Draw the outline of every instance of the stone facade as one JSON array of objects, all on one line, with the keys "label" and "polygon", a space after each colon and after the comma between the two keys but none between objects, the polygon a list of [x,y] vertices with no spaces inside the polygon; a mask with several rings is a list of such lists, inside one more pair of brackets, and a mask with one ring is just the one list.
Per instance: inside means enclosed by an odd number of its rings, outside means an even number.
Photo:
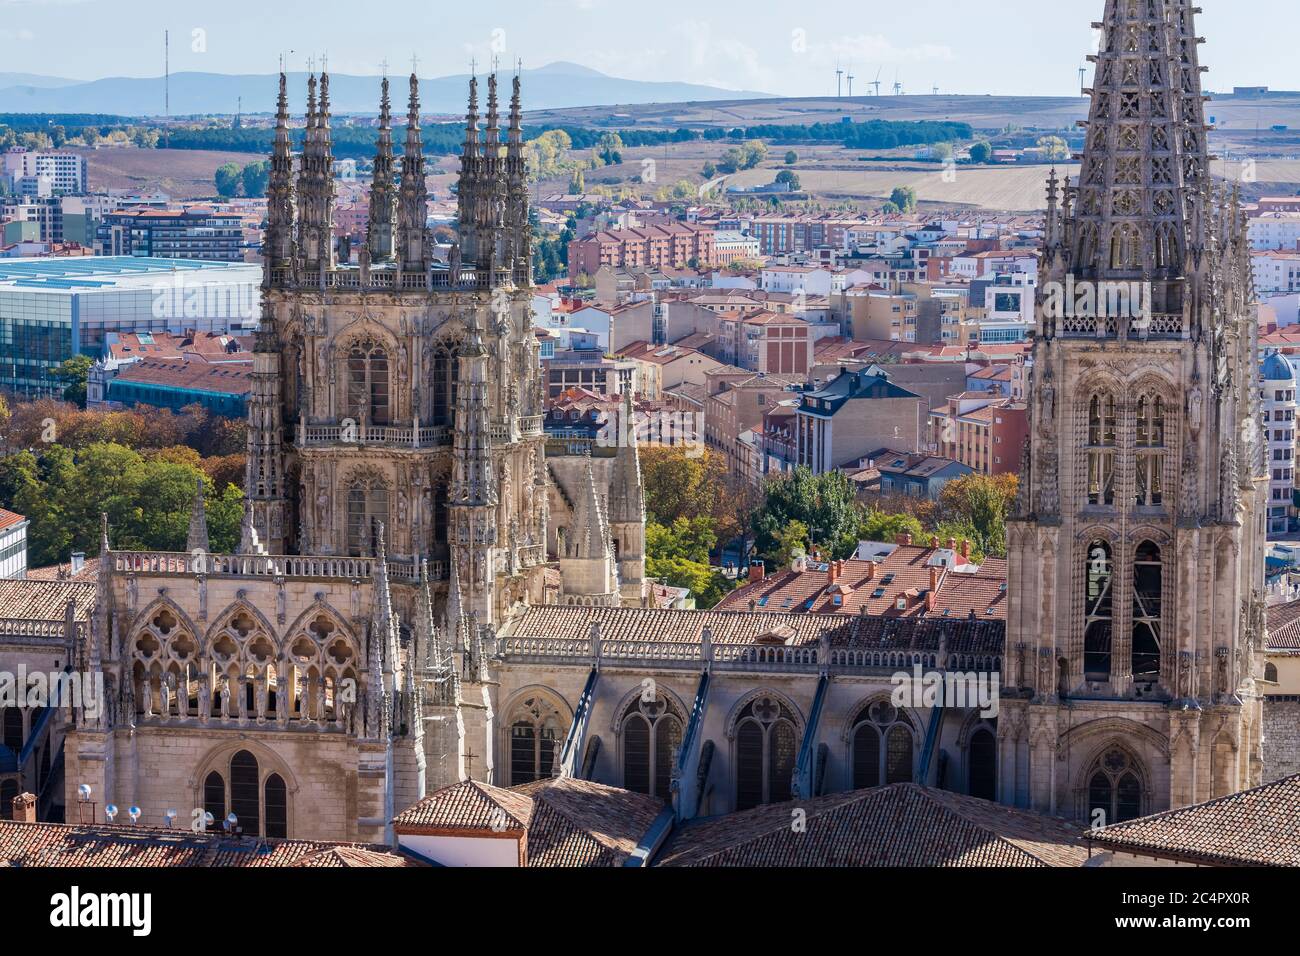
[{"label": "stone facade", "polygon": [[1079,185],[1051,180],[1033,366],[1031,429],[1017,510],[1009,529],[1008,657],[1018,663],[1008,684],[1020,690],[999,721],[1001,800],[1082,819],[1101,809],[1106,822],[1198,802],[1256,784],[1261,776],[1263,601],[1264,468],[1248,249],[1239,205],[1209,178],[1194,13],[1185,0],[1108,0]]}]

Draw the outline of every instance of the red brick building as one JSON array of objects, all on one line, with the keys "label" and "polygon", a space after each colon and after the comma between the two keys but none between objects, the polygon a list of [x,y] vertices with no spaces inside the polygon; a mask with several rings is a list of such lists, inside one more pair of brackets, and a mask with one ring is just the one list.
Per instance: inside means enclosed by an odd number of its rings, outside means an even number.
[{"label": "red brick building", "polygon": [[569,248],[569,274],[574,277],[583,274],[594,276],[601,266],[632,269],[659,268],[682,268],[693,260],[702,266],[716,266],[714,249],[715,233],[713,229],[690,224],[673,223],[639,228],[601,231],[571,242]]}]

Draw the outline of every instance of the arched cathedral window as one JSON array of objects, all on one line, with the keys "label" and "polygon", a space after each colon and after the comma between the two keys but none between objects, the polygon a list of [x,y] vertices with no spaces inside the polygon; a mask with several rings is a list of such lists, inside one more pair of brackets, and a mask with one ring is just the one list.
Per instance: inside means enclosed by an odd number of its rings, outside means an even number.
[{"label": "arched cathedral window", "polygon": [[511,787],[553,776],[566,724],[557,707],[546,698],[539,695],[524,700],[516,709],[510,723],[510,773]]},{"label": "arched cathedral window", "polygon": [[363,341],[353,345],[348,354],[347,365],[347,399],[348,413],[360,423],[384,425],[390,423],[390,399],[389,362],[386,350],[381,346],[371,341]]},{"label": "arched cathedral window", "polygon": [[357,480],[349,487],[347,503],[347,530],[348,554],[355,556],[367,556],[373,554],[375,546],[374,537],[377,522],[384,522],[387,536],[393,533],[388,518],[388,489],[377,481]]},{"label": "arched cathedral window", "polygon": [[876,701],[863,709],[858,715],[851,735],[852,749],[853,789],[864,789],[895,783],[912,782],[914,737],[911,723],[890,701]]},{"label": "arched cathedral window", "polygon": [[0,714],[3,714],[2,729],[0,733],[0,742],[16,754],[21,752],[24,742],[23,714],[21,708],[14,706],[7,706],[0,710]]},{"label": "arched cathedral window", "polygon": [[1085,557],[1085,590],[1084,673],[1086,679],[1094,681],[1108,681],[1110,677],[1113,618],[1113,558],[1110,545],[1104,541],[1096,540],[1089,545]]},{"label": "arched cathedral window", "polygon": [[648,701],[639,697],[630,704],[624,713],[622,728],[623,746],[623,777],[625,789],[667,800],[671,794],[671,775],[682,740],[683,721],[663,696]]},{"label": "arched cathedral window", "polygon": [[1159,678],[1161,663],[1161,626],[1163,570],[1160,548],[1149,540],[1139,545],[1136,551],[1133,570],[1132,645],[1132,673],[1135,680],[1153,681]]},{"label": "arched cathedral window", "polygon": [[1116,748],[1107,751],[1100,757],[1088,776],[1088,822],[1109,825],[1134,819],[1142,815],[1143,793],[1140,776],[1129,755],[1123,750]]},{"label": "arched cathedral window", "polygon": [[232,756],[225,770],[213,769],[204,778],[202,788],[203,809],[214,818],[209,830],[221,832],[227,813],[234,813],[237,819],[236,825],[247,835],[283,838],[288,836],[288,791],[284,780],[278,773],[270,773],[263,780],[261,768],[255,754],[241,749]]},{"label": "arched cathedral window", "polygon": [[438,349],[434,355],[430,371],[432,407],[431,425],[453,427],[455,422],[456,396],[459,373],[459,364],[456,350]]},{"label": "arched cathedral window", "polygon": [[1088,504],[1098,506],[1113,506],[1115,502],[1115,467],[1117,440],[1115,399],[1112,395],[1098,393],[1090,398],[1087,442],[1088,480]]},{"label": "arched cathedral window", "polygon": [[797,745],[794,716],[784,705],[770,697],[760,697],[747,704],[740,716],[736,731],[736,810],[742,810],[763,804],[790,800]]},{"label": "arched cathedral window", "polygon": [[1146,395],[1140,398],[1137,406],[1135,479],[1137,507],[1158,507],[1163,504],[1165,463],[1165,405],[1162,397]]},{"label": "arched cathedral window", "polygon": [[996,739],[992,731],[986,727],[980,727],[971,734],[967,747],[968,789],[969,795],[991,801],[996,799],[997,779]]}]

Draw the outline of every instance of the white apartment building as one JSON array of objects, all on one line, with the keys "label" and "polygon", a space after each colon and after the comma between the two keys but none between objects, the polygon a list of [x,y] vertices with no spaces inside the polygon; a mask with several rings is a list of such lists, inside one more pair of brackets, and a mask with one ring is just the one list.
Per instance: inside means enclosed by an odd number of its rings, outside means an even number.
[{"label": "white apartment building", "polygon": [[1300,241],[1300,213],[1284,212],[1274,212],[1252,217],[1248,223],[1248,238],[1251,249],[1255,251],[1272,250],[1296,250]]},{"label": "white apartment building", "polygon": [[0,508],[0,579],[25,579],[27,570],[27,530],[30,523],[26,517]]},{"label": "white apartment building", "polygon": [[1256,291],[1261,294],[1300,292],[1300,251],[1288,251],[1270,250],[1253,253],[1251,259]]},{"label": "white apartment building", "polygon": [[1295,420],[1297,407],[1295,374],[1290,363],[1280,354],[1273,352],[1266,356],[1261,366],[1262,427],[1265,432],[1270,480],[1268,502],[1268,534],[1281,534],[1288,530],[1289,519],[1296,515],[1294,504],[1295,474]]},{"label": "white apartment building", "polygon": [[715,260],[721,263],[729,263],[739,259],[752,260],[760,258],[760,243],[758,237],[746,235],[740,232],[728,231],[715,233],[714,244]]},{"label": "white apartment building", "polygon": [[29,185],[28,191],[35,195],[52,195],[85,193],[88,181],[86,158],[69,151],[39,151],[12,149],[3,155],[4,170],[15,189],[24,179]]}]

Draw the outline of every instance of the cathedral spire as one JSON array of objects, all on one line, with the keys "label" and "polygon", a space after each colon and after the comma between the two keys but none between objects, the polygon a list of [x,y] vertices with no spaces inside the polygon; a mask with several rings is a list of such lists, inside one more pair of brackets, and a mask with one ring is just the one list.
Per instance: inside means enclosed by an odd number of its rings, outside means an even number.
[{"label": "cathedral spire", "polygon": [[487,122],[485,140],[485,156],[490,160],[496,157],[496,153],[492,148],[500,143],[500,134],[498,88],[498,79],[495,71],[488,76]]},{"label": "cathedral spire", "polygon": [[508,137],[504,171],[506,183],[506,230],[505,245],[507,262],[514,273],[514,281],[517,286],[531,285],[531,226],[529,218],[528,179],[523,144],[521,93],[521,77],[516,73],[513,80]]},{"label": "cathedral spire", "polygon": [[431,251],[427,237],[428,197],[420,122],[419,79],[413,71],[409,79],[409,94],[406,133],[398,211],[398,243],[402,270],[425,273],[431,260]]},{"label": "cathedral spire", "polygon": [[290,134],[286,74],[280,72],[275,131],[267,189],[268,208],[265,241],[265,257],[268,263],[264,283],[268,287],[279,279],[285,278],[292,265],[294,253],[294,193],[292,147]]},{"label": "cathedral spire", "polygon": [[608,556],[610,547],[609,526],[596,487],[591,461],[587,459],[582,486],[575,511],[575,521],[569,546],[572,557],[584,559],[602,559]]},{"label": "cathedral spire", "polygon": [[329,124],[329,77],[322,73],[319,84],[320,99],[317,101],[317,78],[313,75],[308,78],[307,122],[301,155],[298,194],[299,251],[302,271],[306,276],[313,276],[332,267],[334,263],[333,238],[334,184],[331,134]]},{"label": "cathedral spire", "polygon": [[618,442],[609,489],[609,519],[610,523],[629,522],[641,522],[644,518],[644,495],[639,463],[638,438],[631,389],[624,393],[623,407],[620,414]]},{"label": "cathedral spire", "polygon": [[382,79],[378,137],[370,197],[367,239],[369,255],[373,262],[389,261],[394,255],[395,229],[394,219],[397,203],[397,194],[394,177],[394,158],[391,121],[391,109],[388,77]]},{"label": "cathedral spire", "polygon": [[[1192,30],[1192,9],[1182,0],[1106,0],[1100,51],[1091,57],[1095,70],[1075,215],[1072,263],[1076,278],[1134,280],[1144,276],[1171,280],[1182,274],[1188,242],[1188,210],[1184,201],[1189,178],[1201,178],[1204,167],[1204,110],[1199,94],[1199,69],[1182,63],[1183,50],[1195,50],[1195,43],[1184,42]],[[1195,91],[1184,97],[1183,85],[1190,85]]]}]

